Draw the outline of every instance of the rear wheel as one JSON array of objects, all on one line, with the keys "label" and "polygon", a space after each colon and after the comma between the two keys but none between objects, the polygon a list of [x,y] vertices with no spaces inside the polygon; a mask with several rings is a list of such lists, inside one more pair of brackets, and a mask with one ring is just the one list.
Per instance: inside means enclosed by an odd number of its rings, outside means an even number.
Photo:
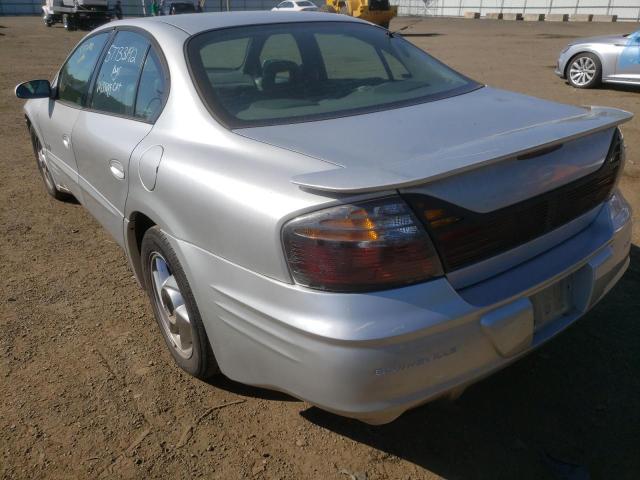
[{"label": "rear wheel", "polygon": [[566,77],[569,84],[576,88],[593,88],[600,85],[602,76],[602,67],[599,58],[593,54],[585,52],[577,55],[570,60],[567,68]]},{"label": "rear wheel", "polygon": [[179,261],[168,239],[158,226],[148,229],[142,240],[141,257],[145,286],[152,305],[155,317],[167,345],[176,363],[189,374],[201,379],[206,379],[219,372],[218,366],[205,331],[195,299]]},{"label": "rear wheel", "polygon": [[51,16],[52,15],[46,14],[43,15],[43,20],[44,24],[48,27],[51,27],[53,23],[53,20]]},{"label": "rear wheel", "polygon": [[42,177],[47,193],[56,199],[62,201],[68,201],[73,198],[70,194],[60,191],[57,187],[54,179],[48,167],[45,151],[38,137],[32,127],[29,128],[33,147],[38,169]]}]

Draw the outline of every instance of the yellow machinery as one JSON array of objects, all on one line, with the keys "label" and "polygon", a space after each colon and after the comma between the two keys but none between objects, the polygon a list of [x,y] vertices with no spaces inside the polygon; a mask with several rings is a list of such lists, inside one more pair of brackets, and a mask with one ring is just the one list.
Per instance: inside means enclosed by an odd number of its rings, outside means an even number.
[{"label": "yellow machinery", "polygon": [[325,0],[326,2],[322,9],[324,11],[339,13],[359,18],[387,28],[392,18],[397,17],[397,6],[391,6],[388,0]]}]

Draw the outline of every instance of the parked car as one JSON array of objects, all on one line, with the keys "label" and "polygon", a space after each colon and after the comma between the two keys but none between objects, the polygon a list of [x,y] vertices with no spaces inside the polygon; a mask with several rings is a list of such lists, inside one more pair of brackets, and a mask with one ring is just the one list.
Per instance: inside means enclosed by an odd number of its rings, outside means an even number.
[{"label": "parked car", "polygon": [[622,35],[618,34],[580,39],[570,43],[562,50],[558,59],[555,73],[562,78],[566,79],[569,84],[577,88],[594,88],[603,83],[632,84],[640,84],[640,30],[630,34]]},{"label": "parked car", "polygon": [[279,3],[276,7],[272,8],[272,11],[317,11],[318,7],[313,3],[307,0],[289,0]]},{"label": "parked car", "polygon": [[195,13],[196,11],[195,7],[193,2],[185,1],[165,1],[161,7],[161,15],[172,15],[190,13]]},{"label": "parked car", "polygon": [[73,194],[122,246],[137,280],[147,292],[161,332],[178,366],[200,379],[221,372],[239,382],[278,389],[330,411],[372,423],[389,422],[408,409],[440,396],[459,394],[465,386],[505,366],[552,338],[592,308],[621,277],[628,265],[631,233],[629,206],[616,186],[624,165],[624,144],[618,126],[633,115],[613,108],[568,106],[488,87],[457,73],[399,36],[351,17],[332,14],[248,12],[128,19],[94,30],[77,45],[52,81],[36,80],[16,86],[16,96],[28,99],[23,110],[46,191],[59,200]]}]

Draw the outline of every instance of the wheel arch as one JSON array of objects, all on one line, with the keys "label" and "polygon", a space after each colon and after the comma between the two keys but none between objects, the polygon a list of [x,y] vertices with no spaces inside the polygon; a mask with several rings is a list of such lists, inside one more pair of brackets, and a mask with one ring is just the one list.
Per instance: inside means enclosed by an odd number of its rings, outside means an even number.
[{"label": "wheel arch", "polygon": [[143,237],[147,230],[158,224],[157,222],[148,215],[140,211],[134,211],[127,217],[127,226],[125,230],[125,241],[130,263],[137,281],[142,286],[144,286],[144,279],[142,271],[141,258],[141,246]]},{"label": "wheel arch", "polygon": [[564,67],[564,76],[566,80],[568,77],[568,70],[571,64],[576,57],[582,54],[587,53],[595,55],[600,63],[601,70],[600,75],[602,81],[603,73],[603,65],[604,65],[602,56],[596,51],[588,48],[584,48],[571,55],[571,56],[567,61]]},{"label": "wheel arch", "polygon": [[37,114],[32,105],[26,102],[24,110],[24,114],[25,124],[28,132],[31,133],[32,130],[37,136],[43,145],[47,148],[46,140],[39,126],[37,121],[32,120],[32,116],[37,119]]},{"label": "wheel arch", "polygon": [[35,148],[34,138],[33,137],[34,135],[38,138],[40,142],[46,150],[46,144],[42,135],[37,126],[31,119],[27,113],[24,113],[25,123],[31,144]]},{"label": "wheel arch", "polygon": [[37,127],[31,119],[28,113],[25,113],[24,116],[26,126],[29,133],[33,130],[37,136],[41,138],[41,142],[43,142],[43,140],[40,133],[38,128]]}]

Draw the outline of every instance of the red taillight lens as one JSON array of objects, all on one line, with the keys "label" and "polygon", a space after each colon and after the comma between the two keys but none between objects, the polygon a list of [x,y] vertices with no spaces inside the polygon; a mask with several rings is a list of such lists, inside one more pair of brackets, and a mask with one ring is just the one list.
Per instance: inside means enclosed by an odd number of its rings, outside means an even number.
[{"label": "red taillight lens", "polygon": [[389,197],[355,204],[333,207],[299,217],[287,223],[283,230],[283,239],[286,256],[293,277],[296,283],[313,288],[330,291],[351,292],[389,288],[423,281],[443,274],[440,262],[428,236],[407,205],[399,197]]}]

